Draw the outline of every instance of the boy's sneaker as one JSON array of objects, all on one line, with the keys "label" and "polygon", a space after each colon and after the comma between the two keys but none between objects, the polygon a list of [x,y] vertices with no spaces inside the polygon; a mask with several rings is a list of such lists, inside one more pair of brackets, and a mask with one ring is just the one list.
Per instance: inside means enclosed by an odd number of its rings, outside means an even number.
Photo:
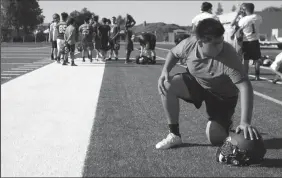
[{"label": "boy's sneaker", "polygon": [[168,149],[176,146],[182,144],[182,141],[180,137],[172,133],[169,133],[166,138],[161,141],[160,142],[156,144],[156,149]]}]

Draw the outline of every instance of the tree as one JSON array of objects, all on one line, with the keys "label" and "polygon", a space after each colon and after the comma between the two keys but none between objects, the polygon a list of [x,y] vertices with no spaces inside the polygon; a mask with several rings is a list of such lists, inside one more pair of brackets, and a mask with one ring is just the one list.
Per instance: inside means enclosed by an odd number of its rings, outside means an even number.
[{"label": "tree", "polygon": [[220,15],[223,14],[223,9],[221,3],[218,3],[217,12],[216,10],[216,15]]},{"label": "tree", "polygon": [[4,10],[6,15],[5,19],[3,23],[10,28],[12,28],[16,30],[17,34],[18,37],[19,35],[19,30],[22,29],[24,30],[25,34],[31,33],[34,29],[36,29],[39,24],[43,23],[45,17],[42,14],[43,10],[39,7],[38,0],[2,0],[3,10]]},{"label": "tree", "polygon": [[269,6],[271,7],[267,7],[262,10],[262,12],[275,12],[282,11],[282,7],[277,7]]},{"label": "tree", "polygon": [[77,26],[79,26],[83,24],[86,17],[91,17],[91,16],[96,14],[92,12],[91,12],[86,8],[83,8],[80,12],[76,10],[70,13],[70,16],[74,18],[76,22]]},{"label": "tree", "polygon": [[235,12],[237,8],[235,7],[237,6],[233,5],[231,11],[234,12]]}]

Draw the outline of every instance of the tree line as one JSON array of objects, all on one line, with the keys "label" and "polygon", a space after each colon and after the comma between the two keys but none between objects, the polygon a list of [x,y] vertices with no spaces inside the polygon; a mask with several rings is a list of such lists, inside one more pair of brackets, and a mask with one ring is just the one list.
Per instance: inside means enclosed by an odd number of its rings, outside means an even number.
[{"label": "tree line", "polygon": [[[39,41],[45,41],[47,36],[43,34],[44,27],[43,29],[42,24],[44,22],[45,16],[43,15],[43,11],[39,6],[38,0],[1,0],[1,41],[7,41],[11,38],[13,33],[15,37],[16,35],[15,41],[20,40],[18,41],[23,41],[22,37],[24,37],[26,41],[34,41],[34,31],[37,30],[40,32],[37,35]],[[81,9],[80,11],[76,10],[68,14],[72,17],[75,18],[77,26],[79,26],[84,23],[85,17],[93,15],[99,15],[92,12],[86,8]],[[282,11],[282,6],[280,7],[265,7],[262,11],[274,12],[278,11]],[[219,2],[216,10],[214,14],[220,15],[224,13],[223,6]],[[125,23],[125,18],[120,15],[117,15],[117,22],[123,27]],[[234,4],[231,9],[232,13],[238,9],[237,8]],[[99,17],[101,21],[103,17]],[[62,12],[56,12],[59,14]],[[106,18],[112,18],[110,17],[104,17]]]}]

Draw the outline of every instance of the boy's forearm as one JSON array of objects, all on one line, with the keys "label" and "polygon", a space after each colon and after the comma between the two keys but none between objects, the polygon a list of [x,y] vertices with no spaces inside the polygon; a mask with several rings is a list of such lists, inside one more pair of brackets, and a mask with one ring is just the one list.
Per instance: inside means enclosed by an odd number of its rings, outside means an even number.
[{"label": "boy's forearm", "polygon": [[169,73],[179,60],[179,59],[174,56],[172,52],[169,52],[166,57],[164,66],[162,71],[164,72],[164,71]]},{"label": "boy's forearm", "polygon": [[241,107],[241,124],[251,124],[253,109],[253,102],[254,98],[253,93],[253,89],[251,84],[249,80],[244,82],[243,82],[239,88],[240,89]]}]

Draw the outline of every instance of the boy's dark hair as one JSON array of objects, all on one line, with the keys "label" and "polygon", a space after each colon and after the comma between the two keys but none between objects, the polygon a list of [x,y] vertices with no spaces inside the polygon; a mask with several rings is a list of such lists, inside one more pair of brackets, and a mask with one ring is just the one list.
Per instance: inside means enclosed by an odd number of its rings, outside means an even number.
[{"label": "boy's dark hair", "polygon": [[211,9],[212,9],[212,4],[208,2],[203,2],[201,7],[201,11],[207,12],[208,11]]},{"label": "boy's dark hair", "polygon": [[68,16],[69,15],[65,12],[61,13],[62,20],[65,21],[67,20]]},{"label": "boy's dark hair", "polygon": [[75,19],[72,17],[71,16],[68,20],[68,24],[74,25],[73,24],[75,23]]},{"label": "boy's dark hair", "polygon": [[254,5],[253,3],[245,3],[244,6],[248,12],[253,13],[254,11],[255,6]]},{"label": "boy's dark hair", "polygon": [[86,16],[88,17],[85,17],[84,21],[87,23],[89,23],[90,19],[90,17]]},{"label": "boy's dark hair", "polygon": [[106,18],[102,18],[102,22],[105,23],[109,20]]},{"label": "boy's dark hair", "polygon": [[97,22],[99,20],[99,16],[95,15],[93,18],[93,20]]},{"label": "boy's dark hair", "polygon": [[111,20],[109,19],[107,19],[107,21],[110,25],[111,24]]},{"label": "boy's dark hair", "polygon": [[199,22],[199,24],[197,26],[195,31],[197,38],[202,39],[211,40],[208,38],[215,38],[223,36],[225,30],[223,26],[219,21],[212,18],[208,18]]}]

